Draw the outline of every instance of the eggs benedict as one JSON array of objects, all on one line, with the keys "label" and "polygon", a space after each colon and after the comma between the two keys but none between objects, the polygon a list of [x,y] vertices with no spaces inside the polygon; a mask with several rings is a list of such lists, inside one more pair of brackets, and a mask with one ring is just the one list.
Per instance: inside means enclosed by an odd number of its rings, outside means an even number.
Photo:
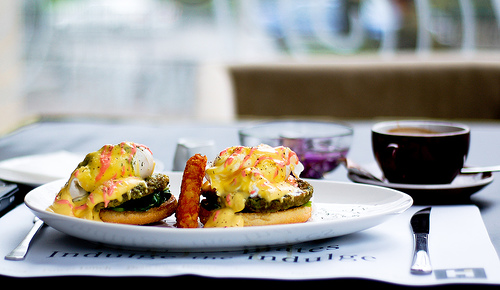
[{"label": "eggs benedict", "polygon": [[251,226],[306,222],[310,218],[312,210],[309,202],[313,193],[313,187],[308,183],[298,178],[303,168],[297,156],[291,149],[282,146],[276,147],[262,144],[255,147],[234,146],[222,151],[205,171],[207,181],[202,187],[202,195],[206,198],[201,202],[200,219],[205,227],[220,227]]},{"label": "eggs benedict", "polygon": [[87,154],[85,158],[71,174],[70,178],[57,195],[54,202],[47,210],[61,214],[85,219],[115,223],[136,224],[147,224],[161,220],[174,213],[177,206],[177,202],[174,196],[169,191],[169,177],[163,174],[153,174],[155,164],[151,150],[146,146],[130,142],[123,142],[116,145],[105,145],[100,150]]}]

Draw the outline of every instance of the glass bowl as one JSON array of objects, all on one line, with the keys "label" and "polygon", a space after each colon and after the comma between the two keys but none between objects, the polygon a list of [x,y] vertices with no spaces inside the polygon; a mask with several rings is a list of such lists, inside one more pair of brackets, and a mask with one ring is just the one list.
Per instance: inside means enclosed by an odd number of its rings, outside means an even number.
[{"label": "glass bowl", "polygon": [[285,146],[290,148],[298,155],[299,159],[304,166],[304,170],[300,177],[303,178],[313,178],[318,179],[323,177],[325,173],[333,171],[347,155],[352,141],[353,129],[349,126],[345,124],[333,122],[313,121],[277,121],[262,124],[246,128],[239,130],[239,134],[240,142],[245,146],[256,146],[260,144],[266,144],[274,147],[279,146]]}]

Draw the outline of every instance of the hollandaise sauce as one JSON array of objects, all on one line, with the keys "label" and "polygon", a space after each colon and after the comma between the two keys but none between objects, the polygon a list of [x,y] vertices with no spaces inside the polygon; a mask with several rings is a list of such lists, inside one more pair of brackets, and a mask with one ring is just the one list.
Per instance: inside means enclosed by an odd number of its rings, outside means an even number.
[{"label": "hollandaise sauce", "polygon": [[304,192],[297,187],[294,176],[299,176],[303,168],[296,154],[286,146],[273,147],[262,144],[255,147],[247,147],[239,146],[231,147],[221,152],[215,159],[211,167],[206,169],[206,176],[212,188],[216,189],[217,194],[222,202],[222,208],[213,212],[205,227],[220,227],[243,226],[243,219],[236,214],[245,208],[245,203],[248,198],[260,197],[269,202],[282,199],[286,195],[298,195]]},{"label": "hollandaise sauce", "polygon": [[146,186],[144,178],[151,175],[154,169],[154,163],[151,152],[146,146],[137,144],[130,142],[123,142],[117,145],[105,145],[100,150],[88,154],[85,158],[72,173],[69,180],[57,195],[54,202],[48,209],[50,211],[70,216],[94,220],[100,220],[98,212],[101,208],[106,207],[112,202],[120,203],[131,198],[131,190],[136,187],[141,186]]}]

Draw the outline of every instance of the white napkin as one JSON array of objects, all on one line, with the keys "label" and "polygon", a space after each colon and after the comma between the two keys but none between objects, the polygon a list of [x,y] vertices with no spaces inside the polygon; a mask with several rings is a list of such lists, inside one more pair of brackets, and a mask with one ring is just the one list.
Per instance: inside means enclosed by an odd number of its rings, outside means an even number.
[{"label": "white napkin", "polygon": [[32,185],[39,185],[63,178],[69,178],[71,173],[84,158],[83,154],[76,154],[65,151],[56,152],[45,154],[25,156],[6,160],[0,162],[0,179],[20,183]]},{"label": "white napkin", "polygon": [[[467,204],[466,206],[434,206],[431,213],[430,256],[434,270],[431,275],[422,276],[410,275],[410,269],[413,241],[409,223],[410,216],[422,207],[414,207],[382,224],[361,232],[341,237],[293,245],[228,252],[196,253],[150,252],[112,249],[70,237],[51,228],[44,228],[23,262],[0,260],[0,274],[19,277],[32,277],[72,275],[121,276],[156,276],[163,277],[190,274],[211,277],[294,279],[361,278],[407,285],[433,285],[455,283],[500,284],[500,261],[490,240],[477,207]],[[1,218],[0,255],[5,255],[22,239],[32,224],[32,215],[25,206],[20,206]]]}]

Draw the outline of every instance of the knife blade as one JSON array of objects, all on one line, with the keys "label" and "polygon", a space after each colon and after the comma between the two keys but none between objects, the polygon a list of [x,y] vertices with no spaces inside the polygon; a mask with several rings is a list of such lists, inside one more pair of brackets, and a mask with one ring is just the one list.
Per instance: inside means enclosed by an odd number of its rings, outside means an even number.
[{"label": "knife blade", "polygon": [[410,270],[411,274],[422,275],[432,274],[432,266],[431,266],[428,248],[428,239],[430,227],[430,217],[431,207],[427,207],[415,213],[410,220],[410,224],[413,232],[414,242],[414,250],[412,264]]}]

